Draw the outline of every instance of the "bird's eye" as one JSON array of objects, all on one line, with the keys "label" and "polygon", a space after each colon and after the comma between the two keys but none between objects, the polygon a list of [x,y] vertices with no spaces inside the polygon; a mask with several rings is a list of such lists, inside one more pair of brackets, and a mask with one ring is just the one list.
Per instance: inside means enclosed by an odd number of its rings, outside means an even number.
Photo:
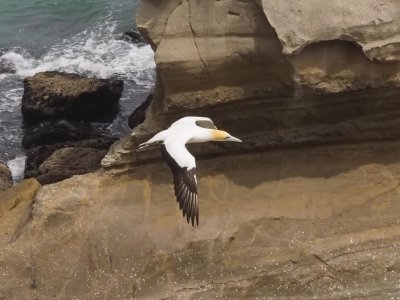
[{"label": "bird's eye", "polygon": [[223,139],[226,140],[230,137],[228,136],[227,136]]}]

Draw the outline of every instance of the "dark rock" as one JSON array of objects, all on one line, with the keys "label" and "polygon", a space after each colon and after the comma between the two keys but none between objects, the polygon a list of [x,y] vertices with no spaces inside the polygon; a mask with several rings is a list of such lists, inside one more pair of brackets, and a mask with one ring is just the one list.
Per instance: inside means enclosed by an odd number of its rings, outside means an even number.
[{"label": "dark rock", "polygon": [[[104,137],[98,137],[98,138],[80,141],[74,142],[58,143],[58,144],[38,146],[31,149],[27,151],[27,155],[25,168],[25,172],[24,174],[25,178],[38,177],[43,175],[39,169],[40,165],[44,162],[56,151],[60,149],[67,148],[92,148],[103,151],[107,151],[111,145],[113,143],[117,140],[116,138]],[[43,176],[42,177],[42,182],[46,182],[43,178]],[[55,180],[55,177],[52,178]]]},{"label": "dark rock", "polygon": [[13,183],[12,174],[10,170],[6,164],[4,162],[0,161],[0,191],[4,191],[9,188],[12,187]]},{"label": "dark rock", "polygon": [[123,81],[106,79],[88,78],[77,74],[57,72],[40,72],[32,77],[27,77],[24,81],[24,94],[22,100],[22,113],[26,119],[35,120],[46,118],[57,118],[80,119],[108,122],[114,118],[118,110],[118,102],[121,96],[123,88]]},{"label": "dark rock", "polygon": [[133,111],[133,113],[129,116],[128,123],[129,127],[133,129],[134,128],[140,124],[144,122],[145,118],[145,114],[147,109],[151,103],[152,99],[153,99],[153,95],[149,95],[146,100]]},{"label": "dark rock", "polygon": [[66,120],[56,120],[54,121],[46,121],[32,126],[25,129],[24,136],[22,140],[22,146],[27,149],[40,145],[49,145],[58,143],[62,143],[100,137],[101,133],[96,130],[88,123],[76,122],[70,122]]},{"label": "dark rock", "polygon": [[14,74],[15,72],[15,65],[11,62],[3,58],[0,58],[0,74],[9,73]]},{"label": "dark rock", "polygon": [[101,160],[107,152],[107,150],[101,150],[93,148],[71,147],[68,148],[58,149],[47,159],[39,166],[40,175],[36,179],[42,184],[48,184],[60,181],[70,177],[95,171],[101,167]]},{"label": "dark rock", "polygon": [[140,45],[147,45],[148,43],[138,31],[130,30],[124,33],[121,38],[126,41],[132,42],[132,43]]}]

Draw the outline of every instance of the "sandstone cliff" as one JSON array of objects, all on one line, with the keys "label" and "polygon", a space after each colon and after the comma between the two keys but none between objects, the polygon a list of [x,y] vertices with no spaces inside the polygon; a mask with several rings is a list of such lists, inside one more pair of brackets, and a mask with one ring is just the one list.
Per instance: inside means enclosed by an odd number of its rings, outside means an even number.
[{"label": "sandstone cliff", "polygon": [[[142,0],[137,15],[139,28],[155,50],[158,77],[153,100],[144,123],[134,130],[134,134],[119,141],[103,161],[104,170],[43,187],[36,196],[37,183],[29,181],[0,195],[0,299],[231,299],[396,298],[400,293],[399,219],[400,205],[400,168],[398,130],[400,69],[399,4],[389,1],[367,0],[361,1],[219,0]],[[138,154],[132,150],[135,145],[180,116],[187,114],[205,114],[247,142],[244,147],[229,147],[223,150],[202,145],[191,149],[199,154],[198,167],[200,209],[200,226],[195,228],[187,225],[176,206],[169,168],[160,161],[158,151]]]},{"label": "sandstone cliff", "polygon": [[137,22],[140,30],[151,43],[154,50],[158,76],[152,109],[148,114],[148,120],[140,127],[135,130],[135,136],[119,143],[103,164],[107,166],[130,164],[138,159],[130,150],[138,141],[146,138],[181,115],[207,115],[213,118],[217,124],[234,132],[258,148],[265,149],[343,142],[353,142],[394,138],[399,136],[400,61],[400,5],[392,1],[295,1],[251,0],[243,1],[145,0],[140,3],[137,15]]}]

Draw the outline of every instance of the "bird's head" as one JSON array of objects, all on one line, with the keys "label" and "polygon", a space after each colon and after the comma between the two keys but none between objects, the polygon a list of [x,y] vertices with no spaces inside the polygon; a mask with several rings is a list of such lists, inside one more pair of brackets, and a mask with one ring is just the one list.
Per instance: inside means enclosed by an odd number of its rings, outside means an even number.
[{"label": "bird's head", "polygon": [[239,139],[230,135],[229,133],[221,130],[212,130],[212,140],[215,141],[226,142],[224,141],[237,142],[241,142],[243,141]]}]

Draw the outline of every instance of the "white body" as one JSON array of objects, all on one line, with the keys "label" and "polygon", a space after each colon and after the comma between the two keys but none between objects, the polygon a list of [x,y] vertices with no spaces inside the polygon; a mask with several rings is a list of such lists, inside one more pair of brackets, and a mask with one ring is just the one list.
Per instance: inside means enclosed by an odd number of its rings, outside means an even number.
[{"label": "white body", "polygon": [[241,142],[241,140],[231,136],[226,131],[217,130],[211,119],[203,117],[185,117],[175,122],[166,130],[160,132],[148,141],[138,146],[138,150],[143,150],[152,145],[162,143],[166,146],[161,149],[164,158],[170,167],[174,177],[174,185],[175,193],[179,207],[182,210],[184,218],[186,214],[187,222],[191,220],[193,227],[195,223],[199,224],[199,207],[197,197],[196,163],[194,158],[184,146],[188,143],[196,143],[212,141],[226,141]]},{"label": "white body", "polygon": [[204,117],[184,117],[175,122],[167,129],[155,135],[153,138],[145,143],[149,144],[162,141],[166,147],[167,150],[176,161],[180,167],[185,167],[192,168],[196,166],[195,159],[186,148],[184,144],[191,143],[195,143],[213,141],[212,137],[211,130],[197,126],[195,122],[198,121],[208,121],[212,123],[211,119]]}]

